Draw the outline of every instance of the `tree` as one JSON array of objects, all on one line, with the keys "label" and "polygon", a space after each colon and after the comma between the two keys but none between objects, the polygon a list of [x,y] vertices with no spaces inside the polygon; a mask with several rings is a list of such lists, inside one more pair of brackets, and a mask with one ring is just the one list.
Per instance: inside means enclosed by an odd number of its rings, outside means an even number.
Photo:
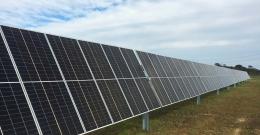
[{"label": "tree", "polygon": [[241,65],[236,65],[235,68],[238,69],[242,69],[244,67]]},{"label": "tree", "polygon": [[250,69],[255,68],[251,65],[248,65],[248,68],[252,68]]},{"label": "tree", "polygon": [[219,63],[215,63],[215,66],[217,66],[221,67],[222,65]]}]

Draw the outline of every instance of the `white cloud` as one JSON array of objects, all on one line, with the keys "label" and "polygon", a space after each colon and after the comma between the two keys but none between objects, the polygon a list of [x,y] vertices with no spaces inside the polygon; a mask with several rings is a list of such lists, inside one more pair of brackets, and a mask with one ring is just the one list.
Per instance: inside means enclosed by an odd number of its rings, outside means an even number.
[{"label": "white cloud", "polygon": [[[249,11],[255,9],[256,10],[257,1],[227,1],[210,2],[202,0],[196,1],[185,0],[183,1],[170,1],[166,0],[162,1],[155,1],[143,0],[138,2],[130,1],[123,4],[121,6],[113,7],[103,12],[90,12],[84,17],[74,19],[64,22],[53,22],[41,27],[33,28],[38,30],[50,33],[59,34],[72,37],[99,42],[132,48],[149,50],[150,49],[156,49],[156,46],[161,47],[167,46],[173,48],[193,47],[216,46],[222,45],[223,46],[234,45],[234,39],[229,39],[224,37],[229,28],[235,38],[238,32],[244,32],[242,31],[233,31],[236,27],[243,28],[244,24],[248,30],[249,29],[256,26],[247,26],[249,22],[255,21],[259,21],[258,15],[254,12]],[[216,33],[209,32],[211,30],[216,30]],[[196,42],[192,42],[192,40],[196,40]],[[149,44],[150,48],[146,48]],[[244,14],[241,17],[241,12]],[[177,43],[183,43],[178,45]]]},{"label": "white cloud", "polygon": [[[248,46],[253,43],[259,43],[260,25],[259,6],[260,0],[219,0],[215,1],[203,0],[183,0],[179,1],[171,0],[104,0],[92,0],[87,2],[80,0],[68,1],[70,0],[55,0],[51,1],[41,0],[34,1],[30,0],[9,0],[1,3],[0,8],[0,21],[4,24],[27,28],[39,31],[81,39],[130,48],[151,51],[159,49],[162,50],[190,48],[223,47],[222,48],[237,46]],[[102,8],[107,9],[101,11]]]}]

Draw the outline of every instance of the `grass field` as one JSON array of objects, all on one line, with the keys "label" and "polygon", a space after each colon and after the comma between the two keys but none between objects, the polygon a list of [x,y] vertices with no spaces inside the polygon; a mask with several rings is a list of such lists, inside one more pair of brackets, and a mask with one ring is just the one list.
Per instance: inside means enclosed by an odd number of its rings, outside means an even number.
[{"label": "grass field", "polygon": [[216,95],[216,92],[212,92],[208,94],[201,97],[201,104],[196,106],[196,99],[193,99],[166,107],[150,113],[150,131],[146,132],[142,131],[141,126],[142,122],[141,117],[137,117],[115,125],[96,131],[91,133],[91,135],[224,135],[260,135],[260,77],[255,77],[244,84],[238,86],[229,90],[221,90],[220,95]]}]

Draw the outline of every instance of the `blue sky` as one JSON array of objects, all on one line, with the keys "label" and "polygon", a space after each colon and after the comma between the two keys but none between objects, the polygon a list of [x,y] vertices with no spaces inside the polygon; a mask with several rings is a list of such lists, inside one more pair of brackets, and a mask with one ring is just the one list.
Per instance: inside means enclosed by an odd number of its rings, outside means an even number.
[{"label": "blue sky", "polygon": [[92,41],[151,52],[158,54],[200,62],[204,63],[213,64],[216,62],[223,63],[230,65],[241,64],[245,66],[252,65],[260,69],[260,0],[219,0],[215,1],[203,0],[116,0],[90,0],[86,1],[78,0],[54,0],[50,1],[44,0],[11,0],[5,1],[1,0],[0,11],[0,20],[1,24],[34,30],[59,35]]}]

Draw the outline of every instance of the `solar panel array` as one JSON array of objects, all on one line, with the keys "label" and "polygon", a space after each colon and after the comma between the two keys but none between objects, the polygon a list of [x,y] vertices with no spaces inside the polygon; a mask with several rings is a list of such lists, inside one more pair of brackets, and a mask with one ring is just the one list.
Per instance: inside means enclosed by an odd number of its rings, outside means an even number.
[{"label": "solar panel array", "polygon": [[3,135],[14,134],[78,134],[87,133],[98,129],[142,114],[181,101],[249,79],[249,75],[245,72],[218,67],[162,56],[149,53],[84,41],[58,36],[3,26],[1,26],[0,31],[1,35],[0,40],[0,130]]}]

